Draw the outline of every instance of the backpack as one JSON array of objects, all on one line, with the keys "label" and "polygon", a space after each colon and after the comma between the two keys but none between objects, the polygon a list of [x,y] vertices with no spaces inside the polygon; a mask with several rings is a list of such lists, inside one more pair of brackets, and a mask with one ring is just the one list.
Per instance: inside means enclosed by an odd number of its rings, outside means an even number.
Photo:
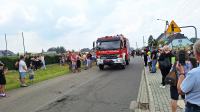
[{"label": "backpack", "polygon": [[170,67],[171,65],[170,59],[168,58],[164,58],[164,60],[160,61],[159,60],[159,65],[161,69],[165,69]]},{"label": "backpack", "polygon": [[176,86],[177,84],[178,79],[176,69],[175,63],[172,68],[168,74],[165,79],[165,83],[171,85],[172,86]]}]

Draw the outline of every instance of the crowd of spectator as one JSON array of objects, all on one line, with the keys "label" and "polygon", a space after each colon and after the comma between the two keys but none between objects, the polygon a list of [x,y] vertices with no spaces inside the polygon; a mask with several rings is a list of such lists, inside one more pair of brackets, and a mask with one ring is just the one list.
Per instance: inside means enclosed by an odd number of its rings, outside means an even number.
[{"label": "crowd of spectator", "polygon": [[[15,64],[15,67],[19,74],[19,77],[20,87],[25,87],[29,86],[27,85],[25,80],[27,73],[29,76],[30,81],[33,81],[34,77],[34,71],[40,68],[45,69],[46,69],[44,56],[42,55],[38,56],[34,56],[30,57],[31,56],[25,56],[21,55]],[[5,76],[8,70],[8,69],[5,64],[0,61],[0,97],[4,97],[6,96],[5,91],[6,80]]]},{"label": "crowd of spectator", "polygon": [[[27,56],[21,55],[15,64],[15,67],[19,74],[19,77],[20,87],[26,87],[28,86],[25,79],[26,79],[27,74],[28,75],[31,82],[33,82],[35,73],[36,70],[41,69],[45,70],[46,68],[44,55],[37,55],[33,56],[25,55]],[[59,60],[60,66],[66,65],[66,64],[70,67],[68,68],[72,73],[81,72],[81,68],[82,69],[86,70],[92,67],[92,65],[96,58],[95,57],[94,53],[89,52],[87,53],[81,53],[73,51],[69,51],[65,53],[61,55],[60,54]],[[5,91],[6,80],[5,75],[7,73],[8,69],[0,60],[0,97],[4,97],[6,96]]]},{"label": "crowd of spectator", "polygon": [[60,65],[63,65],[68,64],[69,68],[70,71],[74,73],[79,72],[81,72],[81,68],[85,69],[86,70],[92,67],[92,63],[95,61],[95,57],[94,54],[93,56],[91,52],[85,53],[76,52],[72,51],[68,51],[66,54],[62,54],[60,57]]},{"label": "crowd of spectator", "polygon": [[177,102],[179,98],[179,95],[185,101],[186,107],[185,112],[200,112],[200,68],[198,67],[198,63],[200,60],[200,41],[198,41],[193,45],[193,50],[181,49],[177,50],[173,50],[166,45],[160,48],[151,48],[151,50],[147,49],[149,48],[144,49],[144,54],[143,52],[144,58],[144,64],[147,68],[148,65],[149,72],[153,74],[157,72],[157,69],[161,69],[160,70],[162,76],[160,88],[164,89],[168,83],[170,85],[170,89],[171,103],[172,112],[176,112],[177,110]]},{"label": "crowd of spectator", "polygon": [[30,56],[26,55],[26,56],[21,55],[19,59],[15,64],[16,70],[18,70],[19,74],[19,79],[21,88],[22,87],[27,87],[27,85],[25,81],[25,79],[28,72],[29,78],[32,82],[34,78],[34,71],[39,70],[37,69],[41,69],[40,68],[45,70],[46,69],[45,60],[43,55],[34,56]]}]

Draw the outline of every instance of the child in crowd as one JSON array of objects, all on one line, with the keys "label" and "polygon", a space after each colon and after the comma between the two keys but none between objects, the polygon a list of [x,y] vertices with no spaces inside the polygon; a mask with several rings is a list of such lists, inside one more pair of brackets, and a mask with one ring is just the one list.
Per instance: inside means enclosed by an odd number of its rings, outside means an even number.
[{"label": "child in crowd", "polygon": [[77,60],[76,67],[78,72],[81,72],[81,56],[80,52],[78,56],[77,54]]},{"label": "child in crowd", "polygon": [[0,62],[0,97],[6,97],[5,90],[6,81],[5,74],[6,74],[8,70],[7,66],[6,68],[2,62]]},{"label": "child in crowd", "polygon": [[75,52],[73,52],[71,56],[72,66],[72,72],[75,73],[76,71],[76,66],[77,60],[77,56]]},{"label": "child in crowd", "polygon": [[148,51],[147,56],[148,68],[149,66],[149,72],[151,72],[152,61],[151,58],[151,53],[152,52]]},{"label": "child in crowd", "polygon": [[32,64],[31,64],[29,68],[28,67],[29,78],[31,82],[32,83],[33,83],[34,77],[34,72]]},{"label": "child in crowd", "polygon": [[84,70],[87,70],[87,58],[85,52],[82,57],[83,62],[83,66]]}]

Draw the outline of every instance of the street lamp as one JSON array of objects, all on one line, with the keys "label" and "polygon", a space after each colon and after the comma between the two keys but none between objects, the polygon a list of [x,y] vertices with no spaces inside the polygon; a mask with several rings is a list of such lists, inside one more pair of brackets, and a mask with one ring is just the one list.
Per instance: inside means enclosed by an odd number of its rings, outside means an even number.
[{"label": "street lamp", "polygon": [[168,20],[161,19],[157,19],[157,20],[164,21],[166,23],[165,26],[164,35],[165,33],[165,39],[166,37],[166,33],[167,27],[169,24]]},{"label": "street lamp", "polygon": [[197,39],[198,38],[197,35],[197,28],[194,26],[183,26],[179,28],[187,28],[191,27],[194,28],[195,34],[195,38]]},{"label": "street lamp", "polygon": [[[164,21],[165,22],[165,30],[164,31],[165,40],[167,38],[167,28],[169,24],[168,20],[164,20],[164,19],[156,19],[161,21]],[[173,45],[172,45],[173,46]],[[172,47],[173,48],[173,47]]]}]

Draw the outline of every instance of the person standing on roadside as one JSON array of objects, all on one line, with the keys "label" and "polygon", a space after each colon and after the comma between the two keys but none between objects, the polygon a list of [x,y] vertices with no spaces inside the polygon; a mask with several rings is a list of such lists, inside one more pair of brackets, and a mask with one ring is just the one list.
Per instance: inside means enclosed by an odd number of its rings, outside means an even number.
[{"label": "person standing on roadside", "polygon": [[151,52],[149,50],[147,53],[147,60],[148,64],[149,72],[151,72],[152,64],[151,56]]},{"label": "person standing on roadside", "polygon": [[[176,67],[180,74],[177,87],[179,95],[180,94],[185,94],[185,99],[186,105],[185,112],[200,112],[200,80],[200,66],[197,66],[199,67],[193,69],[187,73],[185,73],[184,67],[180,62]],[[193,47],[194,55],[198,62],[200,62],[200,40],[198,40],[194,45]]]},{"label": "person standing on roadside", "polygon": [[148,51],[144,51],[144,66],[147,67],[148,58],[148,54],[147,53]]},{"label": "person standing on roadside", "polygon": [[165,79],[169,72],[171,68],[172,64],[171,63],[171,59],[173,56],[169,47],[166,45],[166,47],[165,45],[160,53],[159,60],[158,58],[159,66],[162,76],[162,83],[160,84],[163,84],[159,87],[164,88],[165,88]]},{"label": "person standing on roadside", "polygon": [[[180,76],[180,74],[176,69],[176,65],[182,63],[182,64],[184,68],[184,73],[188,73],[193,67],[191,62],[189,60],[189,56],[186,52],[185,50],[181,50],[177,53],[176,60],[177,60],[176,63],[173,64],[173,68],[174,68],[176,72],[177,80],[178,80]],[[178,82],[176,85],[170,85],[170,89],[171,101],[172,112],[176,112],[177,108],[177,102],[179,98],[179,96],[177,86],[178,88],[180,84],[178,83],[180,82],[176,81]],[[185,99],[185,95],[183,93],[181,96],[182,99]],[[181,60],[183,61],[180,61]]]},{"label": "person standing on roadside", "polygon": [[72,63],[71,58],[72,54],[71,51],[68,51],[67,56],[67,63],[69,67],[69,71],[73,72],[72,71]]},{"label": "person standing on roadside", "polygon": [[80,53],[77,53],[77,61],[76,66],[77,72],[81,72],[81,60],[82,58]]},{"label": "person standing on roadside", "polygon": [[9,68],[5,67],[5,66],[0,60],[0,97],[6,97],[5,91],[6,79],[5,74],[7,73],[8,69]]},{"label": "person standing on roadside", "polygon": [[20,77],[19,75],[20,81],[20,86],[23,87],[27,87],[26,82],[25,84],[25,79],[27,70],[27,66],[25,62],[25,56],[21,55],[20,57],[19,66],[19,73]]},{"label": "person standing on roadside", "polygon": [[45,62],[45,58],[43,54],[42,56],[41,54],[40,59],[42,63],[42,69],[44,69],[45,71],[46,67]]},{"label": "person standing on roadside", "polygon": [[89,52],[87,55],[87,68],[91,68],[92,66],[92,54]]},{"label": "person standing on roadside", "polygon": [[87,57],[85,52],[82,56],[83,66],[84,70],[87,70]]},{"label": "person standing on roadside", "polygon": [[152,64],[151,74],[152,73],[156,73],[156,69],[157,57],[157,52],[155,48],[154,48],[151,54]]},{"label": "person standing on roadside", "polygon": [[72,52],[71,58],[72,64],[72,72],[75,73],[76,71],[77,58],[77,56],[75,52],[73,50]]}]

